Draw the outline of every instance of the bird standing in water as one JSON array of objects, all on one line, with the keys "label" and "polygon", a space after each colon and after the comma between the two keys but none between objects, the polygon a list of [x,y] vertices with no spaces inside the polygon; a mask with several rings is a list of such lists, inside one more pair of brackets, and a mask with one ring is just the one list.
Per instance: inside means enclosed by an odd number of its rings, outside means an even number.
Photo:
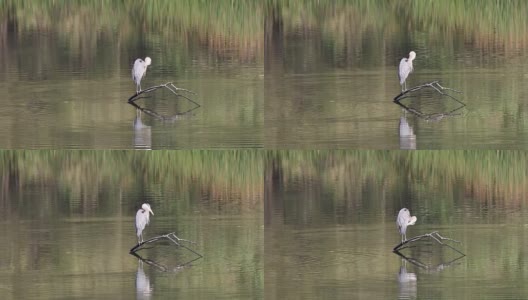
[{"label": "bird standing in water", "polygon": [[402,208],[399,212],[397,219],[397,224],[399,231],[402,236],[402,243],[407,240],[406,238],[406,234],[407,226],[416,224],[417,219],[416,215],[411,217],[410,211],[406,208]]},{"label": "bird standing in water", "polygon": [[142,233],[146,226],[149,222],[149,214],[150,212],[153,216],[154,215],[149,204],[145,203],[143,203],[141,208],[137,211],[136,218],[136,228],[138,239],[138,243],[144,242],[143,241],[143,235]]},{"label": "bird standing in water", "polygon": [[150,57],[146,57],[144,61],[143,60],[139,58],[135,60],[134,65],[132,71],[132,78],[133,80],[136,84],[136,93],[137,95],[141,91],[141,87],[140,83],[142,79],[145,75],[147,70],[147,68],[151,63],[151,59]]},{"label": "bird standing in water", "polygon": [[413,70],[413,65],[412,61],[415,59],[416,55],[417,54],[413,51],[412,50],[409,54],[409,58],[402,58],[400,62],[398,75],[399,75],[400,84],[402,87],[402,92],[403,92],[407,90],[406,85],[406,80],[408,76]]}]

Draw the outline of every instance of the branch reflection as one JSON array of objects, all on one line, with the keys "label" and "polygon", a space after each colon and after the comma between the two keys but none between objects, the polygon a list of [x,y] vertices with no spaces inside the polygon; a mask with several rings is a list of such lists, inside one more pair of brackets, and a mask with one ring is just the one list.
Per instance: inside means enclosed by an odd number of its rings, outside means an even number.
[{"label": "branch reflection", "polygon": [[[180,119],[184,116],[189,114],[201,106],[197,102],[181,93],[179,92],[184,92],[189,94],[196,95],[194,92],[186,89],[176,87],[172,82],[168,82],[160,85],[147,88],[133,95],[128,99],[128,103],[143,112],[157,119],[164,121],[174,121]],[[147,99],[146,94],[154,92],[164,88],[168,90],[176,99],[183,98],[194,105],[186,111],[181,112],[177,112],[173,115],[165,116],[153,110],[148,109],[137,104],[136,101],[140,99]]]},{"label": "branch reflection", "polygon": [[[157,261],[142,257],[138,252],[131,252],[130,254],[136,257],[137,257],[141,264],[143,263],[147,264],[152,267],[158,271],[163,272],[174,273],[178,273],[185,269],[192,267],[192,263],[203,257],[196,257],[185,262],[180,264],[172,265],[168,265]],[[138,269],[138,276],[139,274],[139,267]]]},{"label": "branch reflection", "polygon": [[[454,266],[459,264],[458,260],[459,260],[466,256],[460,253],[454,252],[458,254],[453,258],[449,259],[449,260],[440,255],[436,255],[429,250],[423,252],[427,254],[427,257],[421,257],[420,253],[407,256],[401,252],[396,250],[393,253],[397,254],[404,260],[426,271],[430,273],[440,272],[449,267]],[[439,260],[433,263],[432,261],[426,262],[426,259],[432,259],[433,257]],[[443,246],[436,248],[444,248]],[[409,249],[408,247],[404,249]]]},{"label": "branch reflection", "polygon": [[[402,107],[406,111],[415,115],[422,119],[429,121],[437,122],[447,117],[462,115],[463,111],[461,110],[467,105],[444,90],[460,93],[459,91],[441,86],[437,80],[429,83],[423,84],[409,89],[401,93],[394,98],[393,102]],[[447,99],[448,100],[455,105],[453,109],[445,109],[444,111],[440,111],[442,107],[436,108],[432,111],[426,112],[427,107],[422,107],[416,108],[411,106],[412,101],[407,104],[401,102],[406,99],[417,98],[417,96],[413,96],[413,93],[432,88],[433,92],[439,94],[438,101],[447,101],[443,104],[448,105]]]}]

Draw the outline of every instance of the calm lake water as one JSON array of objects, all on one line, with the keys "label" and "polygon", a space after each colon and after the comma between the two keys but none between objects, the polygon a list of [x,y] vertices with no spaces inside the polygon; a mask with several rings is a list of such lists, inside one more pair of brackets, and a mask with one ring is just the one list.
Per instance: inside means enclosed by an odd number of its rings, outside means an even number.
[{"label": "calm lake water", "polygon": [[[52,153],[18,152],[13,155],[0,154],[2,165],[2,194],[0,202],[4,217],[1,226],[4,233],[0,250],[0,287],[3,299],[61,299],[72,298],[95,299],[208,299],[215,298],[238,299],[263,299],[263,241],[262,172],[257,176],[259,162],[243,152],[236,157],[241,163],[237,165],[231,160],[236,155],[220,155],[209,152],[193,154],[179,152],[147,154],[95,152],[66,152]],[[145,238],[175,232],[180,237],[197,243],[186,245],[201,254],[203,258],[187,263],[197,257],[190,252],[161,241],[152,248],[137,253],[154,264],[141,263],[128,252],[137,242],[134,226],[135,213],[144,201],[150,203],[154,213],[145,232]],[[174,165],[166,168],[155,162],[158,157]],[[215,168],[213,163],[230,162],[231,167]],[[132,169],[143,169],[135,175]]]},{"label": "calm lake water", "polygon": [[[275,155],[266,170],[265,267],[266,297],[273,299],[522,299],[528,298],[528,290],[525,286],[527,266],[525,258],[528,248],[525,239],[528,233],[525,195],[527,175],[506,155],[501,159],[493,159],[494,153],[479,155],[464,153],[424,154],[373,152],[332,153],[282,152]],[[407,237],[438,231],[444,236],[461,242],[450,244],[468,256],[462,257],[450,249],[431,242],[414,243],[414,248],[401,251],[411,259],[407,262],[391,251],[401,241],[396,226],[396,217],[401,207],[406,207],[419,219],[415,225],[408,228]],[[523,153],[522,166],[527,161]]]},{"label": "calm lake water", "polygon": [[[235,13],[227,3],[176,1],[113,3],[91,1],[59,4],[53,1],[42,1],[25,5],[18,1],[5,1],[0,6],[0,51],[2,58],[0,65],[0,88],[3,92],[0,102],[0,148],[121,149],[262,148],[264,85],[262,26],[240,18],[244,10],[255,11],[250,3]],[[135,85],[131,78],[131,70],[135,59],[149,56],[153,59],[142,82],[143,89],[168,82],[197,93],[191,98],[202,106],[185,117],[170,121],[161,121],[144,113],[138,120],[135,108],[126,102],[135,92]],[[156,92],[147,99],[139,100],[138,104],[168,118],[194,107],[190,102],[167,93]],[[186,17],[175,18],[175,12]],[[223,16],[232,16],[230,21]]]},{"label": "calm lake water", "polygon": [[[526,149],[528,131],[526,103],[528,75],[528,24],[522,12],[526,10],[526,2],[513,0],[506,5],[484,0],[480,5],[466,1],[448,1],[434,4],[417,1],[306,1],[301,3],[293,1],[278,1],[270,7],[266,20],[265,103],[266,147],[288,149],[297,148],[410,149]],[[393,103],[393,98],[401,92],[397,74],[400,60],[408,55],[411,50],[415,50],[414,71],[408,78],[407,86],[412,87],[438,79],[443,86],[462,91],[462,94],[450,93],[467,105],[454,115],[439,120],[438,116],[456,109],[459,104],[429,89],[416,92],[404,103],[430,118],[423,118],[411,113],[404,114],[400,106]]]}]

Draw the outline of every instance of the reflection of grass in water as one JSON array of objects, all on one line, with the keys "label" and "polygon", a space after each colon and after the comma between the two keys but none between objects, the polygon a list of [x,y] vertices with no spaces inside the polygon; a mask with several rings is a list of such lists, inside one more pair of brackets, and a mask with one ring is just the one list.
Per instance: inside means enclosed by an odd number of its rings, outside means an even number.
[{"label": "reflection of grass in water", "polygon": [[343,38],[348,37],[359,40],[371,30],[375,30],[383,35],[390,36],[408,31],[427,32],[427,37],[436,36],[443,40],[454,40],[459,32],[464,31],[470,40],[478,46],[485,47],[500,43],[507,48],[515,48],[528,44],[528,20],[525,15],[528,8],[528,1],[474,1],[470,0],[422,1],[399,0],[393,1],[318,1],[314,0],[300,1],[285,0],[287,1],[270,0],[267,6],[267,16],[271,16],[273,11],[281,17],[286,31],[299,27],[314,27],[322,29],[326,35],[335,37],[336,45],[343,45]]},{"label": "reflection of grass in water", "polygon": [[262,11],[260,1],[196,1],[190,0],[128,1],[18,1],[9,0],[0,3],[0,10],[4,12],[3,16],[11,16],[10,21],[16,22],[18,30],[56,30],[65,39],[72,40],[71,46],[92,46],[96,44],[98,35],[115,35],[115,39],[139,39],[138,35],[143,36],[152,43],[158,43],[163,40],[187,44],[197,40],[219,51],[238,49],[240,59],[261,58],[263,43]]},{"label": "reflection of grass in water", "polygon": [[[263,166],[260,151],[162,151],[148,152],[126,151],[6,151],[0,153],[0,166],[3,171],[3,179],[5,183],[15,182],[17,189],[23,189],[32,184],[40,184],[57,185],[71,194],[73,199],[84,199],[95,207],[101,204],[98,194],[106,190],[112,194],[134,191],[138,185],[147,190],[162,194],[174,191],[186,195],[193,186],[199,186],[202,192],[211,196],[210,198],[221,202],[220,204],[237,211],[259,209],[263,196]],[[189,196],[187,201],[200,201]],[[168,204],[175,199],[166,199]],[[6,189],[14,186],[7,184]]]},{"label": "reflection of grass in water", "polygon": [[[516,207],[523,202],[525,192],[528,187],[528,174],[525,167],[528,162],[528,153],[520,151],[480,151],[319,151],[280,151],[271,153],[270,157],[280,170],[284,184],[312,178],[320,180],[338,194],[336,198],[346,197],[351,185],[359,187],[368,182],[379,182],[380,186],[401,184],[400,180],[412,178],[420,181],[420,187],[416,187],[428,192],[438,189],[439,185],[454,192],[456,182],[463,180],[466,192],[474,194],[476,198],[485,203],[493,199],[501,199],[496,205],[503,207]],[[361,187],[354,190],[362,191]]]}]

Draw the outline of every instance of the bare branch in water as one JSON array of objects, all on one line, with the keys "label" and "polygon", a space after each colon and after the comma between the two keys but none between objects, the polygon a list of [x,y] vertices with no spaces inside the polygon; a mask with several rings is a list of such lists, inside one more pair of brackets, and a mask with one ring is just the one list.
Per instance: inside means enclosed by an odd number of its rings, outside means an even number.
[{"label": "bare branch in water", "polygon": [[152,244],[160,240],[166,239],[170,241],[177,246],[185,248],[200,257],[204,257],[202,255],[184,245],[180,242],[185,242],[189,243],[196,244],[195,242],[184,239],[182,239],[176,236],[174,232],[154,237],[140,243],[139,243],[130,250],[130,254],[133,254],[138,251],[144,249],[152,248],[154,245],[151,245],[152,247],[146,247],[150,244]]},{"label": "bare branch in water", "polygon": [[446,246],[452,249],[462,255],[465,256],[465,254],[450,245],[443,242],[444,241],[448,241],[457,243],[461,243],[460,242],[453,239],[441,236],[438,232],[439,231],[435,231],[433,232],[417,236],[400,243],[400,244],[393,248],[393,252],[398,252],[401,250],[408,248],[410,243],[426,238],[430,238],[434,240],[443,246]]},{"label": "bare branch in water", "polygon": [[466,256],[463,254],[454,258],[449,261],[446,261],[436,265],[429,265],[423,262],[418,259],[412,257],[408,257],[404,254],[398,251],[394,251],[394,253],[398,255],[405,260],[416,266],[429,272],[440,272],[449,267],[456,264],[458,260],[459,260]]},{"label": "bare branch in water", "polygon": [[135,252],[131,252],[130,254],[136,257],[143,263],[145,263],[153,267],[159,271],[164,272],[177,273],[187,268],[191,267],[193,262],[203,257],[199,256],[198,256],[183,263],[173,266],[170,267],[156,261],[147,258],[143,258],[139,253]]},{"label": "bare branch in water", "polygon": [[[183,94],[179,93],[180,91],[195,95],[198,95],[194,92],[186,89],[176,87],[172,82],[167,82],[167,83],[147,88],[132,96],[128,99],[128,103],[132,105],[143,112],[157,119],[165,121],[173,121],[180,118],[185,115],[198,108],[202,106],[196,102]],[[139,97],[141,95],[152,92],[161,88],[167,88],[171,92],[178,97],[182,97],[195,105],[186,111],[175,114],[174,116],[166,117],[156,112],[146,108],[144,108],[135,103],[136,100],[142,99],[147,97]]]},{"label": "bare branch in water", "polygon": [[[462,102],[455,97],[443,91],[452,91],[456,93],[462,93],[460,91],[440,85],[439,81],[433,81],[409,89],[401,93],[394,98],[393,101],[400,106],[411,113],[423,119],[430,121],[437,121],[441,120],[446,117],[451,116],[460,115],[460,113],[455,113],[467,105]],[[456,108],[447,112],[428,114],[423,113],[420,111],[406,105],[401,102],[401,100],[411,97],[410,95],[411,93],[426,88],[431,88],[438,92],[440,95],[449,97],[461,105]]]}]

